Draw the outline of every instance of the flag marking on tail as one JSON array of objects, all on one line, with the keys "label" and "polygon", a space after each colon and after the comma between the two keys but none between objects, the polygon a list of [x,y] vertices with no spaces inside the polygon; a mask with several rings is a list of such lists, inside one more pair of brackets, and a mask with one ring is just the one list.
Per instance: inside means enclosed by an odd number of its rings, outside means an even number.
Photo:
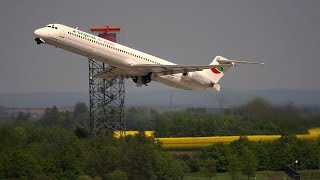
[{"label": "flag marking on tail", "polygon": [[223,70],[223,67],[214,67],[216,68],[211,68],[211,71],[216,74],[221,74],[219,73],[223,72],[224,68]]}]

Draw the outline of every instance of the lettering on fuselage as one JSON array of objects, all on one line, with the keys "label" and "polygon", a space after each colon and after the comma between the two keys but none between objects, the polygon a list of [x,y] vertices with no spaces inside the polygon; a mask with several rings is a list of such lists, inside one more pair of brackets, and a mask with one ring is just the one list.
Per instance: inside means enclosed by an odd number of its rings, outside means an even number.
[{"label": "lettering on fuselage", "polygon": [[[94,41],[99,41],[99,42],[107,44],[111,46],[115,46],[114,44],[110,43],[107,41],[100,39],[102,38],[97,38],[97,37],[88,33],[77,30],[78,34],[84,37],[84,38],[88,38]],[[75,30],[72,31],[75,32]]]},{"label": "lettering on fuselage", "polygon": [[96,37],[92,35],[78,30],[78,34],[79,34],[87,38],[94,39],[92,40],[96,40]]}]

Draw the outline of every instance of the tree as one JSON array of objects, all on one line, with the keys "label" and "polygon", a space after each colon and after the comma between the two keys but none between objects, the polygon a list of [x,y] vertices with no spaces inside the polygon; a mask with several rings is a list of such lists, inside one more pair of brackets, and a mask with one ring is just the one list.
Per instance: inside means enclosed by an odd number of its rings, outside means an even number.
[{"label": "tree", "polygon": [[[83,154],[84,158],[82,165],[84,172],[92,177],[98,176],[100,177],[104,177],[109,173],[113,172],[117,169],[121,169],[122,167],[120,163],[123,159],[120,159],[126,155],[121,155],[122,152],[121,147],[118,147],[116,142],[114,138],[110,136],[106,136],[108,137],[104,137],[98,138],[98,137],[90,139],[84,139],[85,144],[82,148],[84,152]],[[125,157],[123,161],[127,161]],[[124,162],[124,167],[126,164],[126,162]]]},{"label": "tree", "polygon": [[1,162],[0,169],[0,178],[3,179],[34,179],[37,175],[41,174],[43,169],[42,168],[40,163],[40,159],[33,153],[29,151],[23,150],[10,150],[12,151],[5,152],[5,157],[1,158],[0,157]]},{"label": "tree", "polygon": [[[71,119],[72,127],[88,129],[89,127],[89,115],[88,108],[85,103],[77,102],[74,109],[73,113],[73,117]],[[68,116],[65,117],[68,118]]]},{"label": "tree", "polygon": [[241,169],[241,164],[239,160],[235,154],[231,154],[230,156],[229,154],[228,160],[229,164],[228,165],[228,174],[231,176],[232,180],[234,180],[238,179],[239,173]]},{"label": "tree", "polygon": [[255,98],[246,104],[243,108],[244,115],[249,117],[252,118],[256,119],[261,117],[261,116],[265,115],[271,111],[272,109],[272,107],[270,103],[266,100],[260,97],[256,97],[258,98]]},{"label": "tree", "polygon": [[253,152],[247,147],[243,147],[240,151],[240,161],[242,165],[242,173],[247,176],[247,179],[249,180],[249,177],[255,175],[255,171],[257,168],[257,161],[255,156]]},{"label": "tree", "polygon": [[75,116],[79,115],[83,113],[87,113],[88,112],[88,108],[84,102],[77,102],[74,108],[74,112],[73,110],[74,116]]},{"label": "tree", "polygon": [[201,165],[201,169],[200,167],[201,172],[203,172],[206,176],[209,179],[215,175],[217,170],[216,165],[216,163],[214,159],[210,158],[207,159],[203,160],[202,159]]},{"label": "tree", "polygon": [[95,180],[93,178],[88,175],[81,175],[76,179],[79,180]]},{"label": "tree", "polygon": [[257,169],[258,171],[269,170],[270,170],[270,156],[267,148],[271,146],[270,142],[256,142],[255,144],[254,142],[254,146],[253,150],[256,156],[257,160],[257,165],[258,163]]},{"label": "tree", "polygon": [[[154,179],[155,175],[155,164],[154,164],[156,157],[156,147],[153,141],[153,139],[146,137],[144,133],[143,132],[139,132],[138,134],[133,137],[128,137],[127,140],[128,142],[125,148],[126,148],[126,156],[129,160],[126,169],[127,167],[128,177],[130,179]],[[128,148],[130,147],[135,147],[133,148]]]},{"label": "tree", "polygon": [[297,159],[294,157],[296,153],[295,151],[297,143],[297,138],[294,136],[289,135],[285,135],[278,139],[279,140],[274,141],[270,147],[269,154],[271,165],[270,163],[271,169],[271,170],[275,170],[280,169],[282,168],[284,164],[289,164],[295,161]]},{"label": "tree", "polygon": [[41,119],[37,121],[37,125],[38,124],[44,127],[50,127],[55,125],[60,124],[59,121],[60,119],[58,110],[56,106],[51,107],[53,108],[46,108],[44,114]]},{"label": "tree", "polygon": [[20,111],[18,114],[18,116],[14,119],[19,122],[24,122],[30,120],[31,116],[30,113],[25,113]]},{"label": "tree", "polygon": [[184,170],[185,164],[183,161],[179,160],[175,160],[172,155],[166,152],[161,152],[161,151],[156,154],[155,169],[155,175],[156,175],[158,179],[180,179],[182,178],[184,174]]},{"label": "tree", "polygon": [[116,170],[112,172],[107,174],[107,175],[105,179],[112,180],[127,180],[128,178],[125,172],[124,172],[120,170]]},{"label": "tree", "polygon": [[188,167],[189,167],[189,171],[191,172],[195,172],[199,171],[201,166],[201,162],[199,158],[197,157],[191,157],[193,158],[186,159]]},{"label": "tree", "polygon": [[174,159],[171,154],[161,151],[160,147],[156,144],[153,138],[146,137],[143,132],[139,132],[137,135],[124,138],[124,142],[122,142],[120,151],[122,156],[121,157],[121,167],[127,174],[128,179],[137,179],[141,180],[146,179],[173,179],[171,180],[180,179],[183,177],[184,171],[186,166],[184,162]]},{"label": "tree", "polygon": [[80,138],[76,136],[73,130],[67,129],[60,127],[42,127],[21,125],[17,126],[15,122],[10,125],[0,125],[0,179],[100,179],[168,179],[175,180],[182,179],[186,167],[184,162],[176,159],[169,153],[161,150],[159,145],[155,143],[154,139],[145,136],[142,132],[135,136],[133,136],[116,139],[112,136],[108,136],[92,138]]},{"label": "tree", "polygon": [[81,162],[82,152],[79,140],[72,131],[69,131],[65,129],[56,127],[54,128],[39,128],[40,130],[39,135],[41,135],[40,138],[28,138],[27,141],[29,144],[27,150],[38,154],[41,158],[41,165],[46,175],[51,177],[54,179],[75,179],[77,175],[82,174]]},{"label": "tree", "polygon": [[145,107],[130,107],[126,112],[127,125],[127,129],[136,130],[148,130],[152,129],[152,120],[153,116],[157,116],[157,115],[154,111],[149,108]]},{"label": "tree", "polygon": [[75,131],[75,135],[76,134],[78,138],[85,138],[89,137],[89,133],[86,129],[78,127],[77,127]]},{"label": "tree", "polygon": [[210,148],[202,152],[201,157],[201,159],[214,159],[215,161],[216,170],[219,172],[226,172],[227,170],[228,161],[227,157],[231,154],[231,151],[230,146],[222,143],[219,143],[212,145]]}]

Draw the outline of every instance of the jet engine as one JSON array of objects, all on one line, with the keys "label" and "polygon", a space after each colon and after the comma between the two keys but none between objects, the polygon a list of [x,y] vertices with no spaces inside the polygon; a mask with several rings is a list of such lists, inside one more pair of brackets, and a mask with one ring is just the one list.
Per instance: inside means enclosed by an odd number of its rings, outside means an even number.
[{"label": "jet engine", "polygon": [[143,85],[147,86],[147,84],[151,82],[151,77],[152,73],[147,74],[149,75],[141,76],[132,76],[132,79],[134,83],[136,83],[137,86],[140,87]]}]

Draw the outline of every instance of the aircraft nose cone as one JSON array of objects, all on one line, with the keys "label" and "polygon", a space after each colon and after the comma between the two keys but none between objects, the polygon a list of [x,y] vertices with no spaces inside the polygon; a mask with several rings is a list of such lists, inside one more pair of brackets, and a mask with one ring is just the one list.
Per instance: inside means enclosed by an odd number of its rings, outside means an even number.
[{"label": "aircraft nose cone", "polygon": [[43,29],[37,29],[34,31],[34,35],[37,37],[43,37],[44,36],[44,32]]}]

